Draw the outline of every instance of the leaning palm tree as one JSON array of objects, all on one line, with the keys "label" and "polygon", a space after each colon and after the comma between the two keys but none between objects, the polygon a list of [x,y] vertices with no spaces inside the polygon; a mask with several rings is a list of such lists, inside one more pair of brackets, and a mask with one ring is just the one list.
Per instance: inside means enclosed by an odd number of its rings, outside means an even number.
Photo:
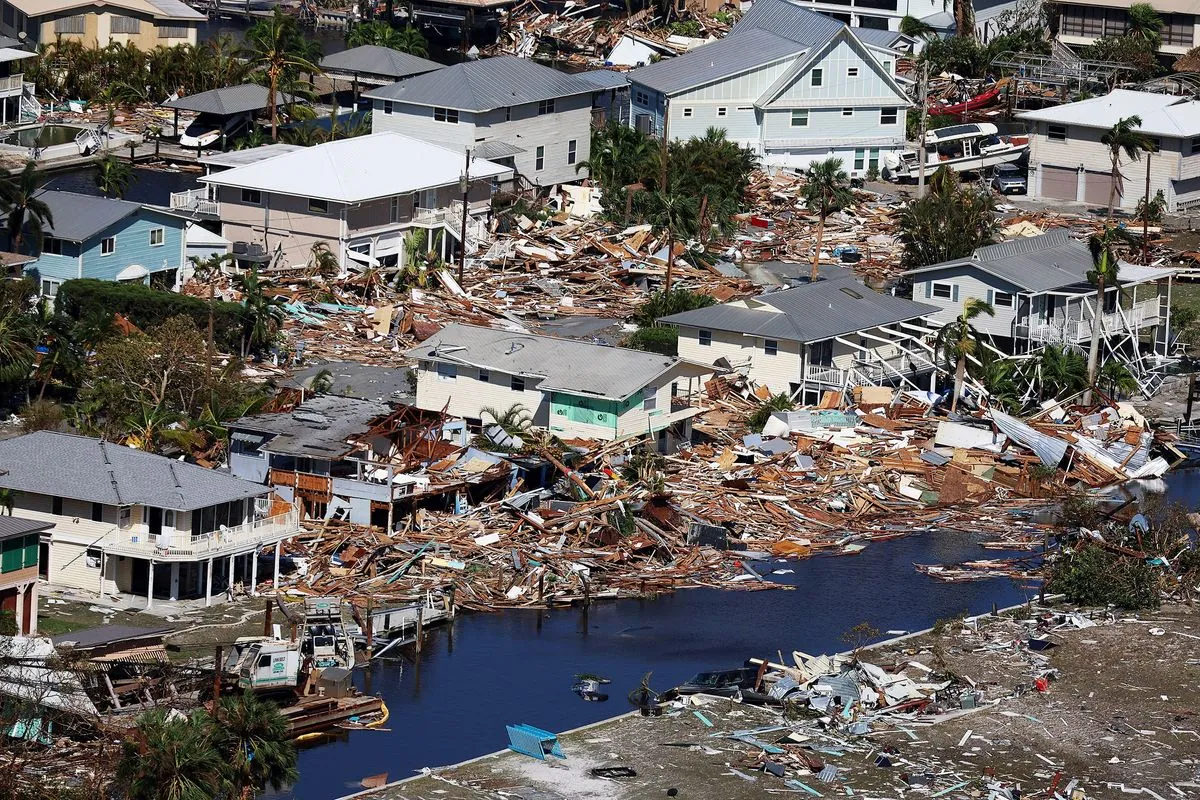
[{"label": "leaning palm tree", "polygon": [[817,236],[811,265],[810,282],[815,283],[819,278],[819,265],[826,220],[830,214],[853,203],[854,199],[848,187],[849,177],[842,167],[842,160],[838,158],[830,158],[811,165],[803,192],[808,210],[818,216]]},{"label": "leaning palm tree", "polygon": [[108,155],[97,163],[96,172],[93,178],[95,185],[105,197],[116,198],[122,198],[128,189],[134,178],[134,172],[129,162],[121,160],[112,155]]},{"label": "leaning palm tree", "polygon": [[1124,177],[1119,169],[1122,153],[1132,162],[1140,161],[1143,152],[1151,150],[1153,146],[1149,138],[1136,129],[1142,125],[1142,119],[1137,114],[1119,119],[1101,138],[1102,144],[1108,148],[1111,161],[1110,190],[1108,204],[1108,220],[1112,218],[1116,197],[1119,190],[1123,195],[1123,185]]},{"label": "leaning palm tree", "polygon": [[948,323],[937,332],[935,339],[935,351],[944,353],[947,361],[954,364],[954,389],[951,405],[951,411],[956,411],[958,401],[962,394],[968,361],[980,347],[981,336],[971,321],[983,314],[994,317],[994,309],[990,304],[976,298],[968,298],[965,302],[961,314],[952,322]]},{"label": "leaning palm tree", "polygon": [[16,384],[24,382],[29,376],[35,356],[35,349],[37,345],[37,331],[30,318],[22,309],[14,307],[0,310],[0,384]]},{"label": "leaning palm tree", "polygon": [[240,696],[221,698],[219,712],[219,723],[213,720],[213,737],[215,746],[222,756],[230,789],[230,798],[248,800],[267,787],[277,792],[298,779],[296,748],[288,736],[288,724],[275,705],[262,700],[249,690]]},{"label": "leaning palm tree", "polygon": [[1155,8],[1150,3],[1134,3],[1127,10],[1127,26],[1125,35],[1131,38],[1143,41],[1150,45],[1152,49],[1157,49],[1161,42],[1161,33],[1164,23]]},{"label": "leaning palm tree", "polygon": [[228,785],[224,775],[225,767],[220,752],[213,746],[211,726],[203,714],[194,714],[189,718],[169,718],[163,710],[153,710],[139,717],[135,731],[124,740],[122,757],[116,771],[117,782],[127,800],[209,800],[224,794]]},{"label": "leaning palm tree", "polygon": [[521,436],[529,432],[533,424],[533,417],[530,411],[522,404],[516,403],[503,410],[488,406],[481,409],[481,416],[487,416],[506,433],[510,436]]},{"label": "leaning palm tree", "polygon": [[281,328],[284,320],[284,301],[280,296],[266,293],[266,283],[260,278],[256,266],[240,277],[243,303],[247,311],[243,353],[261,350],[269,344],[275,332]]},{"label": "leaning palm tree", "polygon": [[906,36],[916,39],[926,39],[934,37],[936,33],[930,25],[919,19],[910,15],[906,15],[900,20],[899,27],[899,32]]},{"label": "leaning palm tree", "polygon": [[1087,386],[1081,401],[1084,406],[1090,405],[1092,397],[1092,388],[1096,383],[1106,292],[1107,288],[1118,285],[1119,260],[1112,248],[1119,241],[1123,241],[1125,237],[1121,229],[1110,225],[1101,234],[1090,238],[1089,245],[1093,261],[1093,269],[1087,273],[1087,278],[1096,288],[1096,298],[1094,303],[1091,336],[1087,365]]},{"label": "leaning palm tree", "polygon": [[675,245],[678,237],[686,237],[694,231],[697,219],[696,207],[693,198],[682,194],[676,194],[666,191],[656,191],[649,195],[646,212],[646,221],[665,234],[667,250],[664,291],[670,292],[672,284],[675,259]]},{"label": "leaning palm tree", "polygon": [[298,73],[319,74],[321,69],[308,58],[301,54],[307,50],[297,23],[294,18],[284,14],[277,8],[273,16],[256,22],[246,33],[246,58],[258,74],[264,78],[268,87],[272,141],[278,141],[278,94],[280,87],[294,79]]},{"label": "leaning palm tree", "polygon": [[30,160],[19,174],[0,167],[0,212],[8,213],[7,224],[11,250],[20,252],[26,231],[35,235],[39,248],[41,243],[41,234],[45,225],[53,226],[53,216],[49,207],[41,197],[43,186],[43,177],[34,162]]},{"label": "leaning palm tree", "polygon": [[1036,359],[1036,377],[1039,387],[1039,399],[1051,398],[1055,399],[1073,396],[1084,390],[1087,385],[1086,361],[1078,352],[1054,345],[1048,345],[1041,350]]}]

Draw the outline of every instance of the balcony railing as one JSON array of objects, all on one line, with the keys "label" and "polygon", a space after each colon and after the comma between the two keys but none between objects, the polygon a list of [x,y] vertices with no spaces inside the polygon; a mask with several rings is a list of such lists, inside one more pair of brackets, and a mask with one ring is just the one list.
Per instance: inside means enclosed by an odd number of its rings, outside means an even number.
[{"label": "balcony railing", "polygon": [[[1089,318],[1080,319],[1069,319],[1057,318],[1047,322],[1040,322],[1027,326],[1017,326],[1027,330],[1029,338],[1037,342],[1046,343],[1078,343],[1091,340],[1093,319]],[[1137,303],[1130,308],[1102,314],[1102,333],[1110,335],[1127,331],[1135,331],[1141,328],[1158,324],[1160,320],[1160,298],[1154,297]]]},{"label": "balcony railing", "polygon": [[179,192],[170,193],[170,209],[217,216],[219,211],[218,203],[209,197],[209,191],[206,187]]},{"label": "balcony railing", "polygon": [[0,77],[0,94],[20,93],[23,89],[23,74]]},{"label": "balcony railing", "polygon": [[193,537],[183,542],[173,541],[168,544],[159,544],[168,537],[130,531],[116,531],[102,544],[106,552],[119,555],[148,558],[165,561],[182,561],[214,557],[243,551],[257,544],[279,541],[299,532],[298,512],[294,510],[283,514],[254,521]]}]

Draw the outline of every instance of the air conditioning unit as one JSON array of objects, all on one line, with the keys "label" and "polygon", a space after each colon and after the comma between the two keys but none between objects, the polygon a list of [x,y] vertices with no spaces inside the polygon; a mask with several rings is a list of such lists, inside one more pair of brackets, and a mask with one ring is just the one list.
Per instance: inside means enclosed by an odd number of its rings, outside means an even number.
[{"label": "air conditioning unit", "polygon": [[649,135],[653,135],[653,120],[650,114],[637,114],[635,120],[635,126],[637,131],[643,134]]}]

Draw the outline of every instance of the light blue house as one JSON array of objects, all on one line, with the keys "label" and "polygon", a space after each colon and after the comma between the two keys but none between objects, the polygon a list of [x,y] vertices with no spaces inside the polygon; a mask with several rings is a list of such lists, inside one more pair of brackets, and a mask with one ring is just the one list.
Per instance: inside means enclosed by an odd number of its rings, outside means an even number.
[{"label": "light blue house", "polygon": [[[102,280],[147,282],[174,290],[180,282],[180,271],[187,265],[185,235],[186,220],[162,210],[137,203],[62,191],[46,190],[37,195],[51,210],[52,223],[45,224],[41,240],[27,231],[20,249],[38,258],[24,267],[25,272],[37,278],[42,296],[54,297],[63,281],[78,278],[93,278]],[[11,241],[4,244],[11,250]]]},{"label": "light blue house", "polygon": [[883,154],[904,148],[906,108],[911,104],[895,75],[895,67],[908,39],[894,32],[852,28],[795,0],[758,0],[726,38],[630,72],[630,124],[652,136],[681,140],[701,135],[710,127],[725,129],[728,138],[753,149],[766,165],[803,168],[812,162],[832,156],[841,157],[846,171],[859,178],[880,165]]}]

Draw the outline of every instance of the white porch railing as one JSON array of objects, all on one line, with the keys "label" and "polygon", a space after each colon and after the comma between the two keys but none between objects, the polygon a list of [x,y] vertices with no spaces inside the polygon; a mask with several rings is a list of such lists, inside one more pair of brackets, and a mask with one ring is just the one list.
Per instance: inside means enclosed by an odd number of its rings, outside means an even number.
[{"label": "white porch railing", "polygon": [[[1111,335],[1124,332],[1133,332],[1143,327],[1159,323],[1160,301],[1155,297],[1147,300],[1140,301],[1130,308],[1102,314],[1102,334]],[[1029,327],[1029,336],[1032,340],[1040,343],[1061,344],[1076,344],[1090,340],[1092,333],[1092,318],[1083,319],[1060,319],[1034,324]]]},{"label": "white porch railing", "polygon": [[830,366],[808,365],[805,370],[805,377],[807,381],[841,386],[845,384],[848,372],[849,371]]},{"label": "white porch railing", "polygon": [[159,544],[159,540],[167,537],[129,531],[115,531],[101,545],[106,552],[112,554],[168,561],[185,561],[231,554],[261,543],[274,542],[299,533],[299,514],[294,510],[284,514],[258,520],[206,534],[192,537],[182,543]]},{"label": "white porch railing", "polygon": [[23,91],[23,74],[17,74],[0,78],[0,94],[6,95]]},{"label": "white porch railing", "polygon": [[218,215],[219,207],[217,202],[211,199],[207,187],[171,193],[169,207],[173,210],[180,210],[213,215]]}]

